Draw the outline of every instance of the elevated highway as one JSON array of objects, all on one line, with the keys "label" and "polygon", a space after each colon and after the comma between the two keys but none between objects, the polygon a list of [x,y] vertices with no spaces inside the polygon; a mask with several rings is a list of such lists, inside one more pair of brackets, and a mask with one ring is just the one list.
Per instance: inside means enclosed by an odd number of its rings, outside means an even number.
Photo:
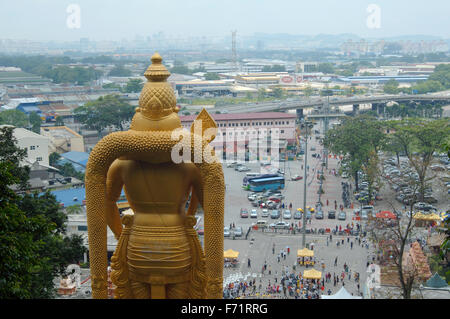
[{"label": "elevated highway", "polygon": [[[450,93],[443,94],[405,95],[380,95],[364,96],[342,97],[329,97],[329,105],[331,109],[335,108],[336,110],[339,106],[350,105],[373,104],[385,104],[389,102],[424,102],[422,101],[435,102],[442,101],[450,103]],[[234,105],[227,105],[215,108],[222,112],[234,113],[255,112],[261,112],[282,111],[321,107],[327,104],[327,97],[322,97],[318,98],[311,98],[297,99],[275,102],[257,103],[253,103]]]}]

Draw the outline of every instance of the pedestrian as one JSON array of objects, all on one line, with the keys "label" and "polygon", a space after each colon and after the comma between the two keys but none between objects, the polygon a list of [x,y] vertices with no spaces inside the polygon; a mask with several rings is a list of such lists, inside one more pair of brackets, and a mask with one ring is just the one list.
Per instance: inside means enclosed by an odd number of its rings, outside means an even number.
[{"label": "pedestrian", "polygon": [[248,260],[248,268],[251,268],[251,261],[249,257]]},{"label": "pedestrian", "polygon": [[353,247],[353,240],[350,245],[352,250]]},{"label": "pedestrian", "polygon": [[338,257],[336,257],[334,262],[334,266],[337,266],[337,263]]},{"label": "pedestrian", "polygon": [[269,275],[271,275],[271,266],[269,264]]}]

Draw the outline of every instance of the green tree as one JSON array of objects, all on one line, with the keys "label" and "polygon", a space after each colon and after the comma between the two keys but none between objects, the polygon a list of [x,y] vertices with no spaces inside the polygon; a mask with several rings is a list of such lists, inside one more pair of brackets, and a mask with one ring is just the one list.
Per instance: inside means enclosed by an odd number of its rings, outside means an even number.
[{"label": "green tree", "polygon": [[[385,142],[385,135],[382,124],[376,118],[364,115],[353,118],[345,118],[342,124],[328,131],[324,140],[324,145],[334,153],[339,154],[343,156],[343,162],[345,169],[350,175],[354,177],[356,190],[358,192],[358,174],[364,167],[374,169],[370,161],[376,162],[378,152]],[[375,181],[374,177],[373,179],[368,181],[369,183]],[[371,192],[368,199],[371,200]],[[369,185],[370,189],[374,185]]]},{"label": "green tree", "polygon": [[273,96],[278,99],[282,98],[284,94],[283,89],[281,88],[274,88],[272,91]]},{"label": "green tree", "polygon": [[214,80],[220,80],[220,78],[218,74],[216,73],[206,73],[205,76],[205,80],[209,81]]},{"label": "green tree", "polygon": [[319,64],[317,69],[319,73],[320,72],[321,72],[325,74],[333,74],[335,71],[335,69],[332,63],[322,63],[320,64]]},{"label": "green tree", "polygon": [[132,75],[132,72],[128,69],[120,65],[116,65],[109,73],[108,75],[110,76],[123,77],[127,77]]},{"label": "green tree", "polygon": [[1,112],[0,113],[0,124],[5,124],[23,128],[28,126],[29,123],[28,118],[25,113],[22,112],[18,110],[6,110]]},{"label": "green tree", "polygon": [[309,97],[314,93],[314,89],[310,86],[308,85],[304,90],[303,92],[305,97]]},{"label": "green tree", "polygon": [[266,96],[266,90],[264,88],[260,88],[258,91],[258,100],[264,100]]},{"label": "green tree", "polygon": [[79,236],[64,237],[66,215],[61,210],[54,196],[48,193],[41,196],[35,194],[17,195],[11,190],[10,186],[24,183],[28,178],[28,169],[18,165],[26,157],[26,151],[17,148],[15,139],[12,134],[12,128],[1,128],[0,137],[0,177],[2,181],[0,185],[0,245],[3,249],[0,249],[0,274],[0,299],[42,299],[54,297],[55,293],[53,280],[59,275],[63,274],[68,264],[79,261],[86,249],[83,244],[83,239]]},{"label": "green tree", "polygon": [[124,89],[124,92],[129,93],[137,93],[141,92],[144,85],[142,80],[140,79],[129,79]]},{"label": "green tree", "polygon": [[40,134],[40,129],[42,122],[42,120],[40,116],[35,112],[31,112],[29,115],[29,121],[32,127],[32,131],[38,134]]},{"label": "green tree", "polygon": [[271,66],[264,66],[262,70],[262,72],[284,72],[286,71],[285,66],[281,65],[275,65]]},{"label": "green tree", "polygon": [[91,101],[80,107],[74,110],[75,117],[79,122],[87,126],[88,128],[97,130],[100,136],[102,130],[110,126],[111,126],[122,131],[124,122],[130,120],[134,114],[134,107],[127,103],[117,95],[106,95],[108,96],[101,97],[94,101]]},{"label": "green tree", "polygon": [[79,214],[83,212],[83,210],[81,206],[79,205],[72,205],[65,208],[67,214]]},{"label": "green tree", "polygon": [[429,80],[418,83],[411,88],[411,91],[415,91],[419,94],[423,94],[437,92],[445,90],[445,88],[439,81],[433,80]]},{"label": "green tree", "polygon": [[420,196],[420,201],[424,201],[424,196],[427,183],[436,176],[428,176],[428,170],[434,159],[433,154],[437,151],[442,149],[442,145],[450,137],[450,124],[447,119],[434,120],[412,119],[385,123],[396,132],[392,134],[392,137],[399,146],[401,146],[401,150],[407,157],[410,165],[418,175],[419,182],[420,186],[419,190]]},{"label": "green tree", "polygon": [[64,122],[63,118],[61,116],[57,116],[55,120],[55,126],[63,126],[65,125]]},{"label": "green tree", "polygon": [[58,165],[58,161],[61,157],[58,153],[54,152],[52,152],[49,156],[49,162],[50,166],[56,167]]},{"label": "green tree", "polygon": [[429,80],[430,81],[436,81],[440,83],[445,89],[449,89],[450,87],[450,65],[448,64],[440,64],[435,68],[434,73],[430,75]]},{"label": "green tree", "polygon": [[397,94],[399,91],[398,86],[399,88],[399,84],[396,80],[392,79],[388,81],[384,84],[384,85],[383,89],[384,93],[389,94]]}]

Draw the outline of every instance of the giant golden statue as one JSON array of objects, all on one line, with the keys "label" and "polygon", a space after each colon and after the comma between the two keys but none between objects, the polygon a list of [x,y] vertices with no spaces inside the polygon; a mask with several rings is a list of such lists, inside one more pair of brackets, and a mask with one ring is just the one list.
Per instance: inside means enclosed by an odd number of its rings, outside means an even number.
[{"label": "giant golden statue", "polygon": [[[204,134],[207,129],[217,130],[217,125],[204,109],[196,119],[202,122],[201,130],[184,131],[184,135],[175,133],[182,130],[174,93],[166,79],[171,75],[162,64],[162,58],[156,53],[152,58],[152,63],[144,74],[148,80],[140,95],[139,104],[128,131],[112,133],[103,138],[92,150],[86,169],[86,197],[92,292],[94,298],[107,298],[107,225],[119,241],[111,261],[111,279],[116,287],[115,298],[222,298],[223,265],[224,181],[222,167],[209,144],[216,134]],[[198,204],[203,207],[205,228],[204,253],[193,227],[196,223],[195,214]],[[120,216],[116,203],[123,187],[133,213]],[[174,153],[191,156],[192,161],[173,161]],[[190,196],[189,209],[184,209]]]}]

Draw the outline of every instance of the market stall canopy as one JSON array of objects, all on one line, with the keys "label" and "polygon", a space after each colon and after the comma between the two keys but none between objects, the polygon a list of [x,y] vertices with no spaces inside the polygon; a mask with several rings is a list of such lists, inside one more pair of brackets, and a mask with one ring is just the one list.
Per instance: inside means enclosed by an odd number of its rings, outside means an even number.
[{"label": "market stall canopy", "polygon": [[324,299],[362,299],[362,297],[360,296],[354,296],[349,293],[343,286],[336,294],[332,295],[322,295],[321,298]]},{"label": "market stall canopy", "polygon": [[419,212],[415,214],[414,215],[414,219],[418,220],[435,221],[440,221],[441,219],[442,218],[438,215],[433,213],[429,214],[424,214],[420,212]]},{"label": "market stall canopy", "polygon": [[397,218],[395,214],[393,212],[389,211],[381,211],[377,213],[376,216],[378,218],[392,219],[396,219]]},{"label": "market stall canopy", "polygon": [[305,270],[303,274],[303,278],[308,279],[321,279],[322,277],[322,272],[318,271],[314,269],[310,269],[312,270]]},{"label": "market stall canopy", "polygon": [[237,251],[231,250],[233,249],[229,249],[225,251],[224,252],[224,258],[238,258],[239,254],[239,252]]},{"label": "market stall canopy", "polygon": [[300,250],[298,250],[297,255],[297,257],[313,257],[314,255],[314,251],[312,250],[306,249],[308,248],[304,248]]},{"label": "market stall canopy", "polygon": [[425,287],[436,288],[444,288],[448,287],[448,285],[446,281],[436,273],[426,282]]}]

